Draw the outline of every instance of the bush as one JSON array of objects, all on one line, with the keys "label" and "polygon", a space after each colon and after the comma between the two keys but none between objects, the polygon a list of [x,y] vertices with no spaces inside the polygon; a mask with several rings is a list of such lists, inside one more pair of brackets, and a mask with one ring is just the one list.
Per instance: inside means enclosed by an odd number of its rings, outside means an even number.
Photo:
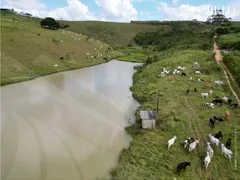
[{"label": "bush", "polygon": [[61,24],[60,27],[60,29],[64,29],[70,27],[68,24]]},{"label": "bush", "polygon": [[227,28],[221,27],[216,29],[216,33],[219,35],[228,34],[229,33],[229,29]]},{"label": "bush", "polygon": [[59,23],[55,21],[56,20],[50,17],[48,17],[44,19],[40,22],[40,25],[44,28],[50,29],[54,29],[55,30],[60,28],[60,24]]}]

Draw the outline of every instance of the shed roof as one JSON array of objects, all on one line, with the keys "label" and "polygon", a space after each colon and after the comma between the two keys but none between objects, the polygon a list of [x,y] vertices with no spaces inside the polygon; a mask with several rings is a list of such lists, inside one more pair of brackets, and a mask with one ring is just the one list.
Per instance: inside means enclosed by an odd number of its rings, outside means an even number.
[{"label": "shed roof", "polygon": [[141,119],[147,120],[146,119],[152,120],[156,120],[157,114],[155,111],[145,111],[141,110],[140,113],[140,115]]}]

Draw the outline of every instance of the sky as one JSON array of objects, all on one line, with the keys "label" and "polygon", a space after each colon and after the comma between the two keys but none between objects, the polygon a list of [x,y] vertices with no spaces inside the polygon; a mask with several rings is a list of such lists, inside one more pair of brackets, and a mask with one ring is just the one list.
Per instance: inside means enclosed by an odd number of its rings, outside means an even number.
[{"label": "sky", "polygon": [[206,21],[207,17],[212,14],[212,12],[215,8],[219,9],[223,9],[225,15],[236,21],[240,21],[240,0],[1,0],[1,8],[13,8],[15,11],[20,12],[30,13],[34,16],[41,17],[52,17],[58,20],[60,19],[76,21],[81,20],[97,20],[104,21],[127,22],[134,20],[161,20],[159,21],[168,20],[191,20],[196,19],[200,21]]}]

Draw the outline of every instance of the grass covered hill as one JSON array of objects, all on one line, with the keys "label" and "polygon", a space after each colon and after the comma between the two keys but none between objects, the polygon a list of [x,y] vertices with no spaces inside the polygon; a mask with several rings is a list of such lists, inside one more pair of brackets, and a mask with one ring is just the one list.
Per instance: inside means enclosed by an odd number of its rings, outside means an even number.
[{"label": "grass covered hill", "polygon": [[143,24],[123,23],[111,22],[89,21],[77,21],[75,22],[63,21],[62,22],[71,25],[68,29],[74,32],[83,34],[90,37],[97,39],[106,43],[114,47],[125,47],[130,44],[135,35],[140,32],[148,32],[155,31],[159,29],[162,29],[167,30],[169,26],[167,25],[160,25],[154,26],[156,25]]},{"label": "grass covered hill", "polygon": [[[111,171],[114,180],[125,179],[152,179],[150,180],[169,179],[188,180],[197,179],[216,179],[220,180],[231,179],[238,179],[240,174],[234,165],[234,161],[237,157],[237,152],[240,152],[240,141],[233,140],[240,137],[239,133],[234,133],[239,130],[240,124],[239,120],[240,114],[239,109],[229,109],[228,104],[223,104],[222,107],[216,106],[213,110],[203,106],[205,102],[211,102],[214,98],[219,98],[225,95],[234,100],[234,98],[226,82],[221,66],[214,62],[211,52],[200,50],[182,50],[180,51],[172,51],[159,54],[155,62],[137,68],[138,70],[134,75],[132,89],[134,98],[142,104],[139,109],[150,110],[156,110],[156,101],[157,91],[160,90],[159,114],[156,129],[152,130],[147,130],[139,129],[134,126],[128,128],[128,132],[133,136],[133,141],[130,149],[124,149],[121,156],[119,165]],[[214,152],[213,158],[206,172],[203,161],[206,155],[206,143],[209,139],[208,134],[216,134],[220,129],[223,133],[223,140],[220,142],[225,144],[228,138],[232,138],[232,144],[231,149],[233,153],[231,164],[221,153],[221,149],[212,145]],[[173,79],[169,76],[159,78],[157,77],[162,71],[164,67],[169,67],[172,71],[178,66],[182,66],[186,67],[187,77],[178,76]],[[198,149],[190,154],[187,148],[183,149],[183,141],[189,137],[194,137],[200,136],[200,143]],[[211,129],[209,125],[209,118],[215,116],[224,117],[225,110],[229,110],[231,116],[230,121],[226,120],[222,124],[216,123],[215,128]],[[176,173],[177,163],[188,161],[192,163],[192,167],[187,169],[179,174]],[[213,95],[206,99],[201,98],[200,93],[209,91],[204,86],[207,82],[213,91]],[[197,60],[201,67],[202,75],[195,75],[191,65]],[[176,135],[177,138],[173,146],[167,151],[167,141]],[[226,85],[222,87],[214,86],[214,80],[222,80]],[[197,78],[205,79],[204,83],[197,82]],[[137,111],[137,122],[142,122],[139,118],[139,111]],[[189,76],[193,76],[193,82],[189,81]],[[190,89],[190,95],[186,94],[186,89]],[[193,90],[195,86],[199,92],[195,93]]]},{"label": "grass covered hill", "polygon": [[[79,34],[63,30],[51,30],[40,27],[40,19],[22,16],[11,13],[1,13],[1,68],[1,85],[3,85],[31,79],[44,75],[52,73],[84,67],[106,62],[106,59],[109,60],[119,55],[118,52],[114,51],[110,46],[98,40]],[[54,66],[56,63],[58,66]]]}]

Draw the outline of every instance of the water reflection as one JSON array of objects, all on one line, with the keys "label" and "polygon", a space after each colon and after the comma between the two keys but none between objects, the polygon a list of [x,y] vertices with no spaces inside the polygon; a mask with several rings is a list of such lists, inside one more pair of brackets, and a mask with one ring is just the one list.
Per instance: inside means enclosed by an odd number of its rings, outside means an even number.
[{"label": "water reflection", "polygon": [[2,176],[6,179],[86,179],[107,178],[109,169],[114,166],[117,162],[118,155],[123,148],[128,146],[131,139],[124,130],[129,118],[134,119],[133,111],[137,108],[137,104],[128,96],[132,93],[128,90],[132,82],[133,66],[136,64],[112,61],[111,62],[93,67],[46,76],[30,81],[11,85],[1,88],[2,102],[2,137],[3,141],[2,146]]}]

